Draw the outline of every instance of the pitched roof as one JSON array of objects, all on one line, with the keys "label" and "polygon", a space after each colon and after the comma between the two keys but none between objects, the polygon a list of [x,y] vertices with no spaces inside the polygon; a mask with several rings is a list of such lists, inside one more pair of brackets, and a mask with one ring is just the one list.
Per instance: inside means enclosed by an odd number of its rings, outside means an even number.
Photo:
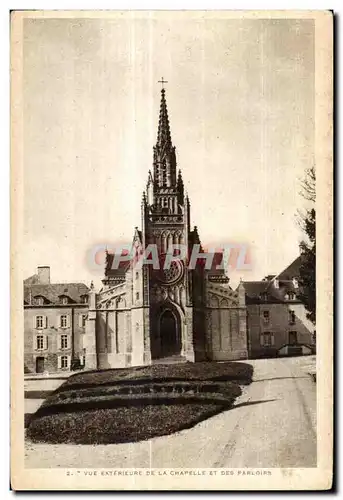
[{"label": "pitched roof", "polygon": [[300,267],[302,263],[303,258],[301,254],[284,270],[276,277],[280,280],[291,280],[294,278],[298,278],[300,274]]},{"label": "pitched roof", "polygon": [[66,296],[70,298],[72,302],[81,303],[81,296],[89,294],[89,288],[85,284],[81,283],[68,283],[46,284],[27,284],[27,280],[25,280],[24,285],[24,303],[29,304],[32,298],[41,296],[45,298],[48,302],[53,303],[59,303],[59,298],[62,296]]},{"label": "pitched roof", "polygon": [[106,260],[105,275],[107,277],[112,277],[125,279],[125,275],[130,266],[131,262],[132,261],[120,261],[117,268],[113,268],[114,254],[115,253],[108,253],[107,256]]},{"label": "pitched roof", "polygon": [[29,285],[38,284],[39,282],[39,275],[37,274],[35,274],[29,277],[24,280],[24,285]]},{"label": "pitched roof", "polygon": [[[300,255],[285,269],[277,275],[268,275],[264,280],[256,281],[244,281],[243,283],[246,293],[246,303],[259,303],[261,302],[280,303],[287,301],[285,297],[287,293],[292,292],[297,295],[300,293],[300,289],[294,286],[293,278],[299,278],[299,271],[302,261],[302,256]],[[279,282],[278,287],[275,287],[275,279]],[[266,299],[263,298],[263,294],[266,294]]]},{"label": "pitched roof", "polygon": [[[113,264],[115,253],[112,251],[108,251],[106,255],[105,273],[105,282],[107,278],[113,278],[117,281],[121,281],[125,279],[125,275],[131,264],[131,260],[121,261],[118,263],[118,267],[114,268]],[[133,240],[133,246],[135,241],[136,237],[138,237],[140,243],[142,243],[142,231],[135,227],[134,235]],[[129,254],[129,250],[122,250],[121,255],[125,256]]]},{"label": "pitched roof", "polygon": [[[246,292],[246,300],[247,304],[258,303],[263,303],[267,302],[272,303],[282,303],[287,301],[286,294],[291,292],[296,295],[299,293],[299,289],[295,288],[292,280],[279,280],[279,288],[275,287],[275,284],[274,280],[264,280],[260,281],[243,282],[244,287]],[[264,298],[264,293],[266,295]]]},{"label": "pitched roof", "polygon": [[269,283],[270,282],[264,281],[243,281],[243,285],[246,292],[246,295],[250,297],[251,298],[260,298],[260,295],[266,291],[268,287]]}]

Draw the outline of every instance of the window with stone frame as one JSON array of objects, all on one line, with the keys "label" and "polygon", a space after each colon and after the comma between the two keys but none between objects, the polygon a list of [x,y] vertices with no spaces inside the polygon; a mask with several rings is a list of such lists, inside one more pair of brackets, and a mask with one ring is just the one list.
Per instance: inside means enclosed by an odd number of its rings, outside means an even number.
[{"label": "window with stone frame", "polygon": [[261,334],[260,341],[261,346],[266,347],[270,347],[274,345],[274,334],[270,332],[263,332],[265,333]]},{"label": "window with stone frame", "polygon": [[44,335],[38,335],[36,338],[36,349],[39,350],[43,350],[44,348]]},{"label": "window with stone frame", "polygon": [[296,316],[294,311],[292,310],[290,310],[289,313],[289,323],[290,325],[294,325],[296,322]]},{"label": "window with stone frame", "polygon": [[63,369],[67,369],[68,367],[68,356],[61,356],[61,368]]},{"label": "window with stone frame", "polygon": [[36,328],[39,329],[43,329],[44,327],[44,316],[40,315],[36,316]]},{"label": "window with stone frame", "polygon": [[80,317],[80,326],[81,328],[85,328],[86,324],[87,316],[87,314],[81,314]]},{"label": "window with stone frame", "polygon": [[263,313],[263,317],[264,323],[269,323],[270,319],[270,314],[268,310],[264,310]]},{"label": "window with stone frame", "polygon": [[68,349],[68,335],[61,335],[61,349]]},{"label": "window with stone frame", "polygon": [[67,315],[61,315],[60,318],[60,327],[63,328],[67,328],[68,324],[68,320]]}]

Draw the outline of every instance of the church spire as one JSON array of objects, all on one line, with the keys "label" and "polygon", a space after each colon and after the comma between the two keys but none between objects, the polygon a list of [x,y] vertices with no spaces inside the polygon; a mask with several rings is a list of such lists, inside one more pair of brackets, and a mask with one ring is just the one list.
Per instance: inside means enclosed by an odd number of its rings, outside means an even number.
[{"label": "church spire", "polygon": [[[177,181],[176,176],[176,161],[175,148],[172,144],[167,106],[165,94],[165,90],[162,86],[157,138],[157,142],[154,148],[154,187],[155,191],[161,188],[176,188]],[[160,82],[162,85],[167,82],[162,78]]]},{"label": "church spire", "polygon": [[171,140],[170,128],[168,114],[167,106],[165,96],[165,90],[166,89],[162,88],[161,93],[161,98],[160,109],[158,129],[157,140],[157,145],[161,147],[166,146],[170,147],[172,145]]}]

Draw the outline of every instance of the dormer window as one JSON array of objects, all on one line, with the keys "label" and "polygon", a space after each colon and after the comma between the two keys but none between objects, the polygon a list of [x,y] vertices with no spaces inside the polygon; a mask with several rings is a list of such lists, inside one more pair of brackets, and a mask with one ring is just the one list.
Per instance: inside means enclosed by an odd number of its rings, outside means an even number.
[{"label": "dormer window", "polygon": [[34,300],[34,304],[40,306],[44,305],[44,298],[40,296],[39,297],[35,297]]},{"label": "dormer window", "polygon": [[296,290],[299,286],[298,279],[294,277],[293,277],[292,282],[293,282],[293,286]]},{"label": "dormer window", "polygon": [[277,290],[279,287],[279,281],[280,280],[276,279],[274,281],[274,286]]},{"label": "dormer window", "polygon": [[86,304],[88,303],[88,295],[83,295],[79,298],[81,298],[81,303]]},{"label": "dormer window", "polygon": [[285,296],[285,300],[294,300],[295,298],[295,293],[293,292],[288,292]]},{"label": "dormer window", "polygon": [[260,296],[261,300],[265,301],[268,300],[268,294],[265,292],[263,292]]},{"label": "dormer window", "polygon": [[67,305],[69,302],[69,300],[67,296],[61,296],[60,299],[61,304],[63,305]]}]

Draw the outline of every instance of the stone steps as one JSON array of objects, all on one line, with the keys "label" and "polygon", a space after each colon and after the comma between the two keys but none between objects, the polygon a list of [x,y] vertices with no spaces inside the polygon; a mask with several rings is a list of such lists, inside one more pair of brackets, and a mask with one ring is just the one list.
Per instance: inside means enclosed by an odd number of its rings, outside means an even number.
[{"label": "stone steps", "polygon": [[174,364],[187,362],[186,358],[184,356],[178,355],[173,355],[171,356],[165,357],[152,360],[152,363],[153,365],[158,364]]}]

